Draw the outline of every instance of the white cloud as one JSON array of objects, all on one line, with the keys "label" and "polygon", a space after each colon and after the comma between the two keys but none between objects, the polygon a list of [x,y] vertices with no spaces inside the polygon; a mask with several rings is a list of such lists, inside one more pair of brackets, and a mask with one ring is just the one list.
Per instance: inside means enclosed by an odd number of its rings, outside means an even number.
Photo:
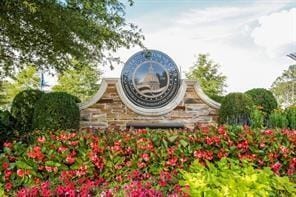
[{"label": "white cloud", "polygon": [[[293,26],[295,32],[295,23],[291,24],[291,20],[295,20],[295,9],[283,11],[286,7],[288,2],[278,3],[256,3],[252,5],[246,4],[235,7],[214,7],[202,9],[198,8],[193,8],[185,12],[177,13],[173,16],[165,15],[161,16],[161,20],[157,20],[153,16],[150,20],[148,16],[137,17],[132,21],[142,27],[146,39],[144,43],[148,48],[161,50],[173,58],[182,71],[187,71],[194,61],[194,56],[200,53],[210,53],[213,60],[221,64],[221,70],[228,78],[228,92],[237,91],[244,91],[251,88],[258,87],[262,87],[269,88],[272,83],[292,61],[283,54],[277,52],[292,46],[296,33],[287,33],[291,31],[291,26]],[[120,49],[119,54],[125,62],[130,56],[140,49],[136,48],[129,50]],[[106,68],[105,77],[119,77],[123,65],[119,65],[113,72]],[[272,49],[274,56],[270,57],[266,50]],[[294,19],[289,18],[293,13]],[[273,21],[274,25],[270,22]]]},{"label": "white cloud", "polygon": [[271,15],[264,16],[259,19],[260,26],[255,28],[251,35],[254,39],[254,41],[257,45],[265,48],[270,56],[273,57],[278,54],[283,55],[288,53],[292,50],[296,51],[296,8],[288,10],[284,10],[280,12],[269,14]]}]

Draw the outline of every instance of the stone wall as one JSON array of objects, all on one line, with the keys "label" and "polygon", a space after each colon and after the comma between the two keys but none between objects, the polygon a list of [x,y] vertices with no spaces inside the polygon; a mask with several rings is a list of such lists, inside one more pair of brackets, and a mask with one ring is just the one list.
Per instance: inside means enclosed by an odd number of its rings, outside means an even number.
[{"label": "stone wall", "polygon": [[184,80],[185,91],[185,95],[171,111],[162,115],[141,115],[133,111],[130,106],[128,107],[124,102],[119,93],[118,83],[121,82],[117,79],[104,79],[101,87],[98,93],[91,99],[85,103],[81,104],[80,108],[81,112],[81,116],[80,127],[83,128],[89,127],[96,128],[101,128],[112,127],[125,128],[127,123],[132,122],[158,123],[177,122],[182,122],[188,128],[193,128],[196,123],[206,123],[215,122],[217,119],[217,113],[220,106],[219,104],[211,100],[206,96],[204,94],[200,88],[198,82],[189,80]]}]

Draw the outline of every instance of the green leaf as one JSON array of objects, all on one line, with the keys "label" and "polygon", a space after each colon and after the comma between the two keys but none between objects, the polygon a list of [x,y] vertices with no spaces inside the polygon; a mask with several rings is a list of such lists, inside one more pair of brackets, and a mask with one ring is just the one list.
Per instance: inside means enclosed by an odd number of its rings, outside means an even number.
[{"label": "green leaf", "polygon": [[48,166],[60,167],[62,165],[60,163],[52,161],[47,161],[46,160],[45,165]]},{"label": "green leaf", "polygon": [[178,137],[178,135],[176,135],[168,137],[169,142],[174,143],[175,141]]},{"label": "green leaf", "polygon": [[16,161],[16,166],[21,169],[32,170],[33,168],[29,165],[26,163],[22,161]]},{"label": "green leaf", "polygon": [[186,140],[181,139],[180,142],[181,145],[185,147],[188,146],[188,142],[184,141]]}]

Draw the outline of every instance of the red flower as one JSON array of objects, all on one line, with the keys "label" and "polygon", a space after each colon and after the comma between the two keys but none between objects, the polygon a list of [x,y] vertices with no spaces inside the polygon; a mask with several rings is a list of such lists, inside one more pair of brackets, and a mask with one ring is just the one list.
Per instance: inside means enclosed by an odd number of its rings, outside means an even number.
[{"label": "red flower", "polygon": [[249,147],[248,141],[246,140],[244,140],[240,142],[237,146],[238,149],[247,150]]},{"label": "red flower", "polygon": [[264,134],[268,135],[272,135],[273,133],[273,131],[271,130],[266,130],[265,129]]},{"label": "red flower", "polygon": [[29,174],[29,171],[27,170],[18,169],[17,171],[17,175],[20,177],[24,177],[24,176]]},{"label": "red flower", "polygon": [[13,183],[9,182],[5,184],[5,187],[6,191],[10,191],[11,190],[13,185],[11,184]]},{"label": "red flower", "polygon": [[259,146],[260,148],[264,148],[266,146],[265,143],[260,143]]},{"label": "red flower", "polygon": [[138,162],[137,164],[138,168],[142,169],[142,168],[146,167],[146,164],[143,162]]},{"label": "red flower", "polygon": [[6,180],[9,179],[12,174],[12,171],[10,170],[5,170],[4,172],[4,176]]},{"label": "red flower", "polygon": [[288,148],[284,146],[280,146],[280,152],[284,155],[282,156],[287,157],[289,153],[290,152]]},{"label": "red flower", "polygon": [[66,158],[66,162],[69,164],[73,164],[75,162],[75,158],[70,155],[69,154]]},{"label": "red flower", "polygon": [[176,157],[174,157],[170,159],[166,162],[167,165],[172,166],[176,166],[177,164],[178,158]]},{"label": "red flower", "polygon": [[225,150],[220,150],[217,155],[219,159],[220,159],[227,156],[228,155]]},{"label": "red flower", "polygon": [[219,144],[221,140],[220,139],[218,136],[209,137],[207,136],[205,140],[208,145],[216,144],[217,146]]},{"label": "red flower", "polygon": [[41,152],[41,148],[38,146],[33,147],[33,150],[32,150],[27,153],[28,157],[39,160],[42,160],[44,157],[43,153]]},{"label": "red flower", "polygon": [[10,142],[6,142],[2,145],[7,148],[12,148],[13,144]]},{"label": "red flower", "polygon": [[195,158],[207,160],[212,160],[213,158],[213,152],[211,151],[204,150],[206,151],[200,150],[196,150],[198,151],[194,151],[194,154]]},{"label": "red flower", "polygon": [[64,146],[60,146],[58,149],[59,154],[60,153],[64,153],[63,152],[68,150],[68,148]]},{"label": "red flower", "polygon": [[226,133],[224,126],[220,126],[218,129],[218,133],[221,135],[226,136],[227,135],[227,131]]},{"label": "red flower", "polygon": [[9,166],[9,163],[8,162],[4,162],[2,165],[2,167],[5,171]]},{"label": "red flower", "polygon": [[150,158],[149,154],[145,153],[141,155],[141,157],[144,161],[148,162],[150,159]]},{"label": "red flower", "polygon": [[279,171],[282,166],[283,165],[279,162],[277,162],[271,166],[271,169],[277,174],[279,174]]},{"label": "red flower", "polygon": [[38,137],[37,140],[39,143],[43,143],[47,140],[46,139],[43,135],[42,137]]}]

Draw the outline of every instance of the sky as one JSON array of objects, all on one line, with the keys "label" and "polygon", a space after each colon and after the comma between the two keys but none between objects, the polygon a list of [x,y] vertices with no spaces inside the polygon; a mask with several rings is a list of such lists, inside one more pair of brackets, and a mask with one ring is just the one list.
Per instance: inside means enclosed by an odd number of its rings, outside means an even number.
[{"label": "sky", "polygon": [[[274,80],[290,65],[296,62],[285,55],[292,52],[296,52],[296,0],[250,0],[222,1],[206,0],[135,0],[135,4],[131,7],[127,7],[126,12],[126,20],[137,25],[141,28],[145,38],[144,45],[149,49],[154,49],[159,50],[167,54],[176,62],[182,73],[184,79],[184,75],[195,62],[199,53],[208,53],[213,61],[220,65],[219,71],[227,76],[227,85],[226,92],[243,92],[252,88],[270,88]],[[128,58],[141,49],[138,47],[130,49],[120,49],[115,55],[119,55],[124,63]],[[104,72],[103,77],[120,77],[120,75],[123,64],[119,64],[112,72],[107,66],[102,69]]]}]

